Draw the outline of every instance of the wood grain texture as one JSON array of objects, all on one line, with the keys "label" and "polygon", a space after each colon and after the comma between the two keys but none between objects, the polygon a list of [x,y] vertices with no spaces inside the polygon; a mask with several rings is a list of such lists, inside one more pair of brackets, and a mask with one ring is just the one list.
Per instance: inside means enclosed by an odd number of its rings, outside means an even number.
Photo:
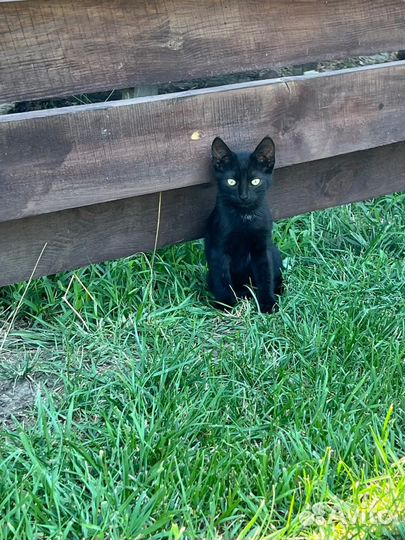
[{"label": "wood grain texture", "polygon": [[0,102],[51,97],[172,81],[177,81],[309,62],[386,51],[405,49],[405,4],[403,0],[266,0],[221,0],[207,1],[183,0],[33,0],[0,3]]},{"label": "wood grain texture", "polygon": [[[215,136],[222,135],[234,150],[252,150],[265,134],[270,134],[276,142],[276,167],[282,167],[405,140],[405,62],[396,62],[387,65],[347,70],[310,77],[304,76],[242,84],[133,100],[33,112],[0,117],[0,189],[0,222],[13,219],[140,195],[206,183],[209,177],[210,144]],[[198,131],[202,138],[193,141],[192,134]]]},{"label": "wood grain texture", "polygon": [[[46,248],[35,272],[36,277],[153,249],[156,234],[159,194],[154,194],[11,221],[0,223],[0,286],[28,279],[45,244]],[[405,190],[405,142],[284,168],[275,172],[274,184],[269,193],[269,199],[276,219],[373,197],[392,192]],[[214,204],[215,188],[211,185],[203,185],[163,192],[158,247],[200,237],[203,233],[206,219]]]}]

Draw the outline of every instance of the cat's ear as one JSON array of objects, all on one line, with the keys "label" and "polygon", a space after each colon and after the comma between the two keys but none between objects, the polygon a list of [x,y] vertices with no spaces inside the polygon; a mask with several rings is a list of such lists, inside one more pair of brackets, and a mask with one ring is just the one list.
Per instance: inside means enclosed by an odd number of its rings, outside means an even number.
[{"label": "cat's ear", "polygon": [[215,168],[220,169],[224,166],[230,163],[233,155],[232,151],[229,148],[220,137],[216,137],[212,144],[212,160]]},{"label": "cat's ear", "polygon": [[275,163],[275,146],[273,140],[267,135],[259,144],[256,148],[252,155],[255,159],[258,165],[268,172],[270,172],[273,170]]}]

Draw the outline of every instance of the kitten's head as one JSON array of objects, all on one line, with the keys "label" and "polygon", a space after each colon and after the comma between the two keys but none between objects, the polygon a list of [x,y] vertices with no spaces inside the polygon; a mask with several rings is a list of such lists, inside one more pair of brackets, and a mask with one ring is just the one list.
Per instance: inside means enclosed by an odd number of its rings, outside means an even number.
[{"label": "kitten's head", "polygon": [[254,209],[262,202],[270,185],[275,161],[275,148],[273,140],[269,137],[265,137],[259,144],[252,154],[237,154],[231,151],[221,138],[217,137],[212,144],[212,157],[214,172],[218,185],[218,194],[223,201],[232,206],[242,209]]}]

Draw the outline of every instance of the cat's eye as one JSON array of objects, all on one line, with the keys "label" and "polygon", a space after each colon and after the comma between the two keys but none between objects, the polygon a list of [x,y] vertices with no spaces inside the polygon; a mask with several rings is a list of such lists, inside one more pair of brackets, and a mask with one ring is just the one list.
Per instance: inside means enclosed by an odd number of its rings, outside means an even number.
[{"label": "cat's eye", "polygon": [[235,186],[237,182],[236,181],[235,179],[230,178],[228,179],[227,180],[227,184],[230,186]]},{"label": "cat's eye", "polygon": [[261,183],[261,179],[257,178],[255,178],[251,180],[251,184],[254,186],[257,186]]}]

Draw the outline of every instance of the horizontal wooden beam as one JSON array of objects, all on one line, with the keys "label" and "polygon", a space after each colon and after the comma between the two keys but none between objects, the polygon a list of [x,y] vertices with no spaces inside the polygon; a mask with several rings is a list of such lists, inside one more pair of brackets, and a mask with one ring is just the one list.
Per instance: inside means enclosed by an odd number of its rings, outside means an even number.
[{"label": "horizontal wooden beam", "polygon": [[405,140],[405,62],[395,62],[390,64],[328,73],[308,77],[304,76],[242,84],[132,100],[17,114],[0,117],[0,222],[13,219],[206,183],[210,174],[209,161],[211,140],[219,134],[236,150],[251,150],[265,134],[270,134],[276,142],[276,167],[282,167]]},{"label": "horizontal wooden beam", "polygon": [[190,0],[72,0],[28,0],[23,2],[1,2],[0,10],[0,102],[37,99],[173,81],[179,81],[302,63],[387,51],[405,49],[405,5],[403,0],[306,0],[231,0],[202,1]]},{"label": "horizontal wooden beam", "polygon": [[[44,247],[43,254],[37,265],[35,277],[53,273],[153,249],[157,233],[159,194],[153,194],[133,198],[0,223],[0,286],[27,279],[31,274]],[[392,192],[405,190],[405,142],[279,169],[275,173],[274,184],[268,194],[274,217],[278,219],[313,210],[373,197]],[[197,238],[203,235],[206,219],[214,204],[215,190],[213,186],[202,185],[169,191],[161,194],[161,212],[157,246],[161,246]]]}]

